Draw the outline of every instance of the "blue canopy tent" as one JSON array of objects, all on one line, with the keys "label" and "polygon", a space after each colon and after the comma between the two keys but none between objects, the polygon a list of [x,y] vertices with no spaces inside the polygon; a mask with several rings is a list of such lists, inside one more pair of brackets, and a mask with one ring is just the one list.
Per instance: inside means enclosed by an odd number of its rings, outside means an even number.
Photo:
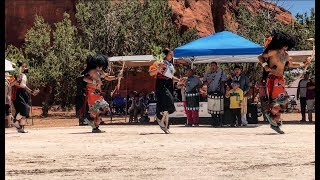
[{"label": "blue canopy tent", "polygon": [[[243,56],[241,63],[242,62],[257,62],[257,55],[263,52],[263,47],[257,44],[238,35],[228,31],[224,31],[209,36],[203,37],[188,43],[184,45],[174,49],[174,57],[177,58],[190,57],[194,57],[201,56],[198,58],[192,58],[195,64],[197,61],[201,62],[201,57],[206,57],[206,61],[211,55],[217,58],[217,60],[222,59],[220,57],[224,57],[224,62],[226,62],[226,57]],[[232,60],[228,62],[233,62]],[[249,61],[248,60],[251,58],[251,60]]]}]

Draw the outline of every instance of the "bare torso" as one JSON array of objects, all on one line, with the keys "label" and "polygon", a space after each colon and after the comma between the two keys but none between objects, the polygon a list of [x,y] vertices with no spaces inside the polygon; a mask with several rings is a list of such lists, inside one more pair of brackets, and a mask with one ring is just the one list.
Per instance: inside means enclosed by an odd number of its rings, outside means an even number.
[{"label": "bare torso", "polygon": [[98,71],[94,69],[93,69],[91,70],[90,70],[88,74],[89,74],[90,78],[96,81],[97,82],[96,87],[97,90],[101,91],[101,85],[102,85],[100,77]]},{"label": "bare torso", "polygon": [[286,52],[282,52],[279,50],[272,50],[268,52],[269,58],[269,66],[271,69],[270,73],[271,73],[278,76],[282,76],[284,75],[284,71],[286,62],[289,58],[288,54]]}]

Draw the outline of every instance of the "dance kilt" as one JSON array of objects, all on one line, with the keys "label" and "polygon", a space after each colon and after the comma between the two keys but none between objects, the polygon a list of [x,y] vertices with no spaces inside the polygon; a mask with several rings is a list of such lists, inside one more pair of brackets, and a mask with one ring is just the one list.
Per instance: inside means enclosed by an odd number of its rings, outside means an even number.
[{"label": "dance kilt", "polygon": [[278,76],[271,74],[269,74],[266,81],[267,91],[270,102],[271,100],[270,105],[273,106],[279,105],[281,106],[285,106],[288,102],[288,97],[287,93],[285,89],[285,81],[283,76]]},{"label": "dance kilt", "polygon": [[186,110],[199,110],[199,104],[200,98],[199,93],[186,93]]},{"label": "dance kilt", "polygon": [[168,111],[169,114],[171,114],[176,111],[174,104],[174,99],[172,95],[173,87],[172,79],[169,79],[157,78],[156,83],[156,97],[157,101],[156,108],[156,113],[158,118],[161,119],[160,117],[162,117],[160,114],[161,112]]},{"label": "dance kilt", "polygon": [[13,102],[16,114],[16,116],[19,112],[21,116],[25,116],[27,118],[29,117],[30,109],[30,98],[28,93],[25,88],[16,88],[16,93],[15,98]]},{"label": "dance kilt", "polygon": [[103,97],[101,96],[100,91],[96,90],[92,84],[88,84],[87,87],[87,101],[89,108],[89,113],[93,116],[97,116],[97,115],[100,110],[104,111],[105,110],[109,107],[109,104],[105,101]]}]

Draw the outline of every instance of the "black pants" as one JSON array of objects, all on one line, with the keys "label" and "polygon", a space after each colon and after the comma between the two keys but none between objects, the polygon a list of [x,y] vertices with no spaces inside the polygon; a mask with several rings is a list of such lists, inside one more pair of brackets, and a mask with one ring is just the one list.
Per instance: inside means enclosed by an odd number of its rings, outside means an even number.
[{"label": "black pants", "polygon": [[5,104],[5,116],[9,116],[11,113],[10,105],[9,104]]},{"label": "black pants", "polygon": [[306,111],[306,107],[307,103],[306,102],[306,97],[300,97],[300,102],[301,110],[302,120],[305,120],[306,118],[306,114],[305,116]]},{"label": "black pants", "polygon": [[222,119],[223,117],[222,116],[224,115],[220,114],[211,114],[212,120],[212,126],[217,127],[217,126],[221,126],[222,124]]},{"label": "black pants", "polygon": [[239,126],[242,124],[241,117],[241,108],[237,108],[235,109],[230,109],[232,118],[231,123],[231,125],[235,125],[237,121]]}]

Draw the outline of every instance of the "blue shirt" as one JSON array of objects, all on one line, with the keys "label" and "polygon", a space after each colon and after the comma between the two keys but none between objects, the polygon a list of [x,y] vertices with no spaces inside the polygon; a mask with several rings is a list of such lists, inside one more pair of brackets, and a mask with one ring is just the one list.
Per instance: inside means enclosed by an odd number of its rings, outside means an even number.
[{"label": "blue shirt", "polygon": [[189,76],[191,77],[188,77],[186,84],[186,93],[194,92],[198,92],[198,87],[200,86],[201,82],[199,78],[194,76]]},{"label": "blue shirt", "polygon": [[[220,69],[216,70],[218,71],[206,73],[204,76],[203,81],[207,81],[208,83],[208,92],[209,94],[214,92],[216,91],[220,91],[220,88],[219,90],[218,88],[220,83],[220,87],[221,88],[223,88],[224,84],[222,84],[221,85],[222,81],[226,81],[227,79],[224,72]],[[220,93],[225,93],[223,92],[222,92]]]}]

